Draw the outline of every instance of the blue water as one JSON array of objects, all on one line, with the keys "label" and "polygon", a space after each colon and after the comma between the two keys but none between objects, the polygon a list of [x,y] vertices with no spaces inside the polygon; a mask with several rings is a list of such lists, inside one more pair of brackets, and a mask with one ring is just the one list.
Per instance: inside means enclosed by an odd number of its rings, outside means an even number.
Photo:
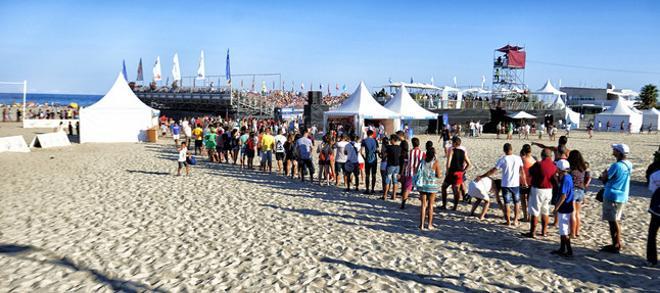
[{"label": "blue water", "polygon": [[[88,106],[96,102],[102,98],[102,95],[90,95],[68,94],[34,94],[28,93],[26,99],[28,103],[32,102],[38,104],[43,104],[47,103],[50,105],[54,104],[57,105],[68,105],[73,102],[77,103],[81,106]],[[0,104],[10,105],[14,103],[22,103],[22,93],[0,93]]]}]

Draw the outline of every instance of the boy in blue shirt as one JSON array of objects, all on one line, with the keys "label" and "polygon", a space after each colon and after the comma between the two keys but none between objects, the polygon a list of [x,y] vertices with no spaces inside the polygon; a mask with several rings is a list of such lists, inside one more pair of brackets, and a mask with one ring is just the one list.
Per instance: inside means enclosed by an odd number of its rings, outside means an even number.
[{"label": "boy in blue shirt", "polygon": [[557,167],[560,196],[553,212],[558,214],[559,228],[561,246],[559,250],[552,251],[552,254],[554,254],[566,257],[571,257],[573,254],[570,242],[570,238],[569,236],[571,229],[571,215],[574,210],[574,202],[573,190],[574,186],[572,178],[568,172],[570,171],[570,165],[568,161],[563,158],[555,163]]}]

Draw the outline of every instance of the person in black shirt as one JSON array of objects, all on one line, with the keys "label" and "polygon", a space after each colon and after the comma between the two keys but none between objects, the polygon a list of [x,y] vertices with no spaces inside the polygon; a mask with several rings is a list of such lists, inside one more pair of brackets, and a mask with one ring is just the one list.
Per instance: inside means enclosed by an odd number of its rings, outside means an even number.
[{"label": "person in black shirt", "polygon": [[396,135],[390,135],[390,144],[386,146],[385,151],[387,163],[387,170],[384,189],[383,200],[386,200],[390,185],[392,185],[392,199],[395,200],[396,198],[396,186],[398,182],[400,170],[401,148],[399,144],[399,137]]},{"label": "person in black shirt", "polygon": [[471,166],[471,162],[464,148],[460,146],[461,144],[461,140],[458,136],[452,137],[452,146],[449,151],[446,166],[446,175],[441,188],[442,198],[443,205],[442,203],[441,209],[446,209],[447,199],[447,188],[451,185],[454,196],[454,205],[453,210],[457,210],[458,204],[462,196],[463,173]]}]

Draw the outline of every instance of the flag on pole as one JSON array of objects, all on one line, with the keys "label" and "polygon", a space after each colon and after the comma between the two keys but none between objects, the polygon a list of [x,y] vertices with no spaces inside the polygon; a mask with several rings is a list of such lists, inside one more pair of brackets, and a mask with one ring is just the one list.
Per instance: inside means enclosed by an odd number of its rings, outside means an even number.
[{"label": "flag on pole", "polygon": [[127,76],[125,61],[126,60],[123,60],[123,64],[122,73],[126,81],[128,81]]},{"label": "flag on pole", "polygon": [[319,88],[322,92],[323,88],[323,84],[322,83],[319,85]]},{"label": "flag on pole", "polygon": [[483,90],[486,81],[485,76],[486,75],[482,75],[481,87]]},{"label": "flag on pole", "polygon": [[300,86],[301,90],[304,90],[305,88],[304,84],[302,81]]},{"label": "flag on pole", "polygon": [[168,85],[169,83],[169,75],[166,79],[166,80],[165,84]]},{"label": "flag on pole", "polygon": [[275,83],[276,82],[272,81],[272,86],[271,90],[275,90]]},{"label": "flag on pole", "polygon": [[173,62],[172,75],[174,82],[179,81],[181,80],[181,76],[179,62],[178,53],[175,53],[174,57],[173,58]]},{"label": "flag on pole", "polygon": [[137,71],[137,81],[143,81],[143,72],[142,59],[140,58]]},{"label": "flag on pole", "polygon": [[153,71],[152,69],[153,75],[153,80],[156,81],[160,81],[162,80],[162,76],[160,60],[159,56],[158,56],[153,67]]},{"label": "flag on pole", "polygon": [[228,84],[231,84],[231,79],[230,62],[229,49],[227,49],[226,66],[226,77]]},{"label": "flag on pole", "polygon": [[411,84],[414,83],[414,80],[412,76],[411,75],[410,82]]},{"label": "flag on pole", "polygon": [[241,90],[242,89],[244,85],[243,82],[243,81],[241,78],[240,85]]},{"label": "flag on pole", "polygon": [[338,91],[340,88],[339,89],[339,85],[337,82],[336,85],[335,89]]},{"label": "flag on pole", "polygon": [[457,78],[455,75],[453,78],[454,87],[457,87]]},{"label": "flag on pole", "polygon": [[267,91],[266,82],[264,81],[262,81],[261,91],[264,93]]},{"label": "flag on pole", "polygon": [[388,77],[388,81],[391,85],[392,81],[391,77]]},{"label": "flag on pole", "polygon": [[251,91],[254,92],[255,90],[255,75],[253,75],[253,77],[251,87]]},{"label": "flag on pole", "polygon": [[431,76],[431,85],[434,85],[434,78],[435,77]]},{"label": "flag on pole", "polygon": [[204,52],[205,51],[201,50],[197,73],[197,79],[201,80],[204,79],[205,79],[205,61]]},{"label": "flag on pole", "polygon": [[342,87],[342,91],[345,92],[347,91],[347,86],[344,84]]},{"label": "flag on pole", "polygon": [[329,97],[331,94],[331,90],[329,82],[327,85],[327,91]]}]

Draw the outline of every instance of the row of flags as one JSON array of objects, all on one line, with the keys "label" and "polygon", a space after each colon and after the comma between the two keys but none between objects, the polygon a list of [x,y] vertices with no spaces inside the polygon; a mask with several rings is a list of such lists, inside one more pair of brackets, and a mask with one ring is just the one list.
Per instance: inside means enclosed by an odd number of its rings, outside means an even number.
[{"label": "row of flags", "polygon": [[[178,53],[175,53],[173,59],[173,67],[171,73],[174,81],[178,81],[182,80],[179,60]],[[201,50],[196,79],[201,80],[206,79],[204,50]],[[160,56],[157,56],[152,70],[153,76],[153,81],[162,81],[162,70]],[[230,57],[228,48],[226,59],[226,79],[228,84],[231,84]],[[142,58],[140,58],[138,64],[136,81],[144,81]],[[125,79],[128,81],[125,59],[123,60],[122,69],[122,73]],[[169,84],[169,77],[167,82]]]}]

